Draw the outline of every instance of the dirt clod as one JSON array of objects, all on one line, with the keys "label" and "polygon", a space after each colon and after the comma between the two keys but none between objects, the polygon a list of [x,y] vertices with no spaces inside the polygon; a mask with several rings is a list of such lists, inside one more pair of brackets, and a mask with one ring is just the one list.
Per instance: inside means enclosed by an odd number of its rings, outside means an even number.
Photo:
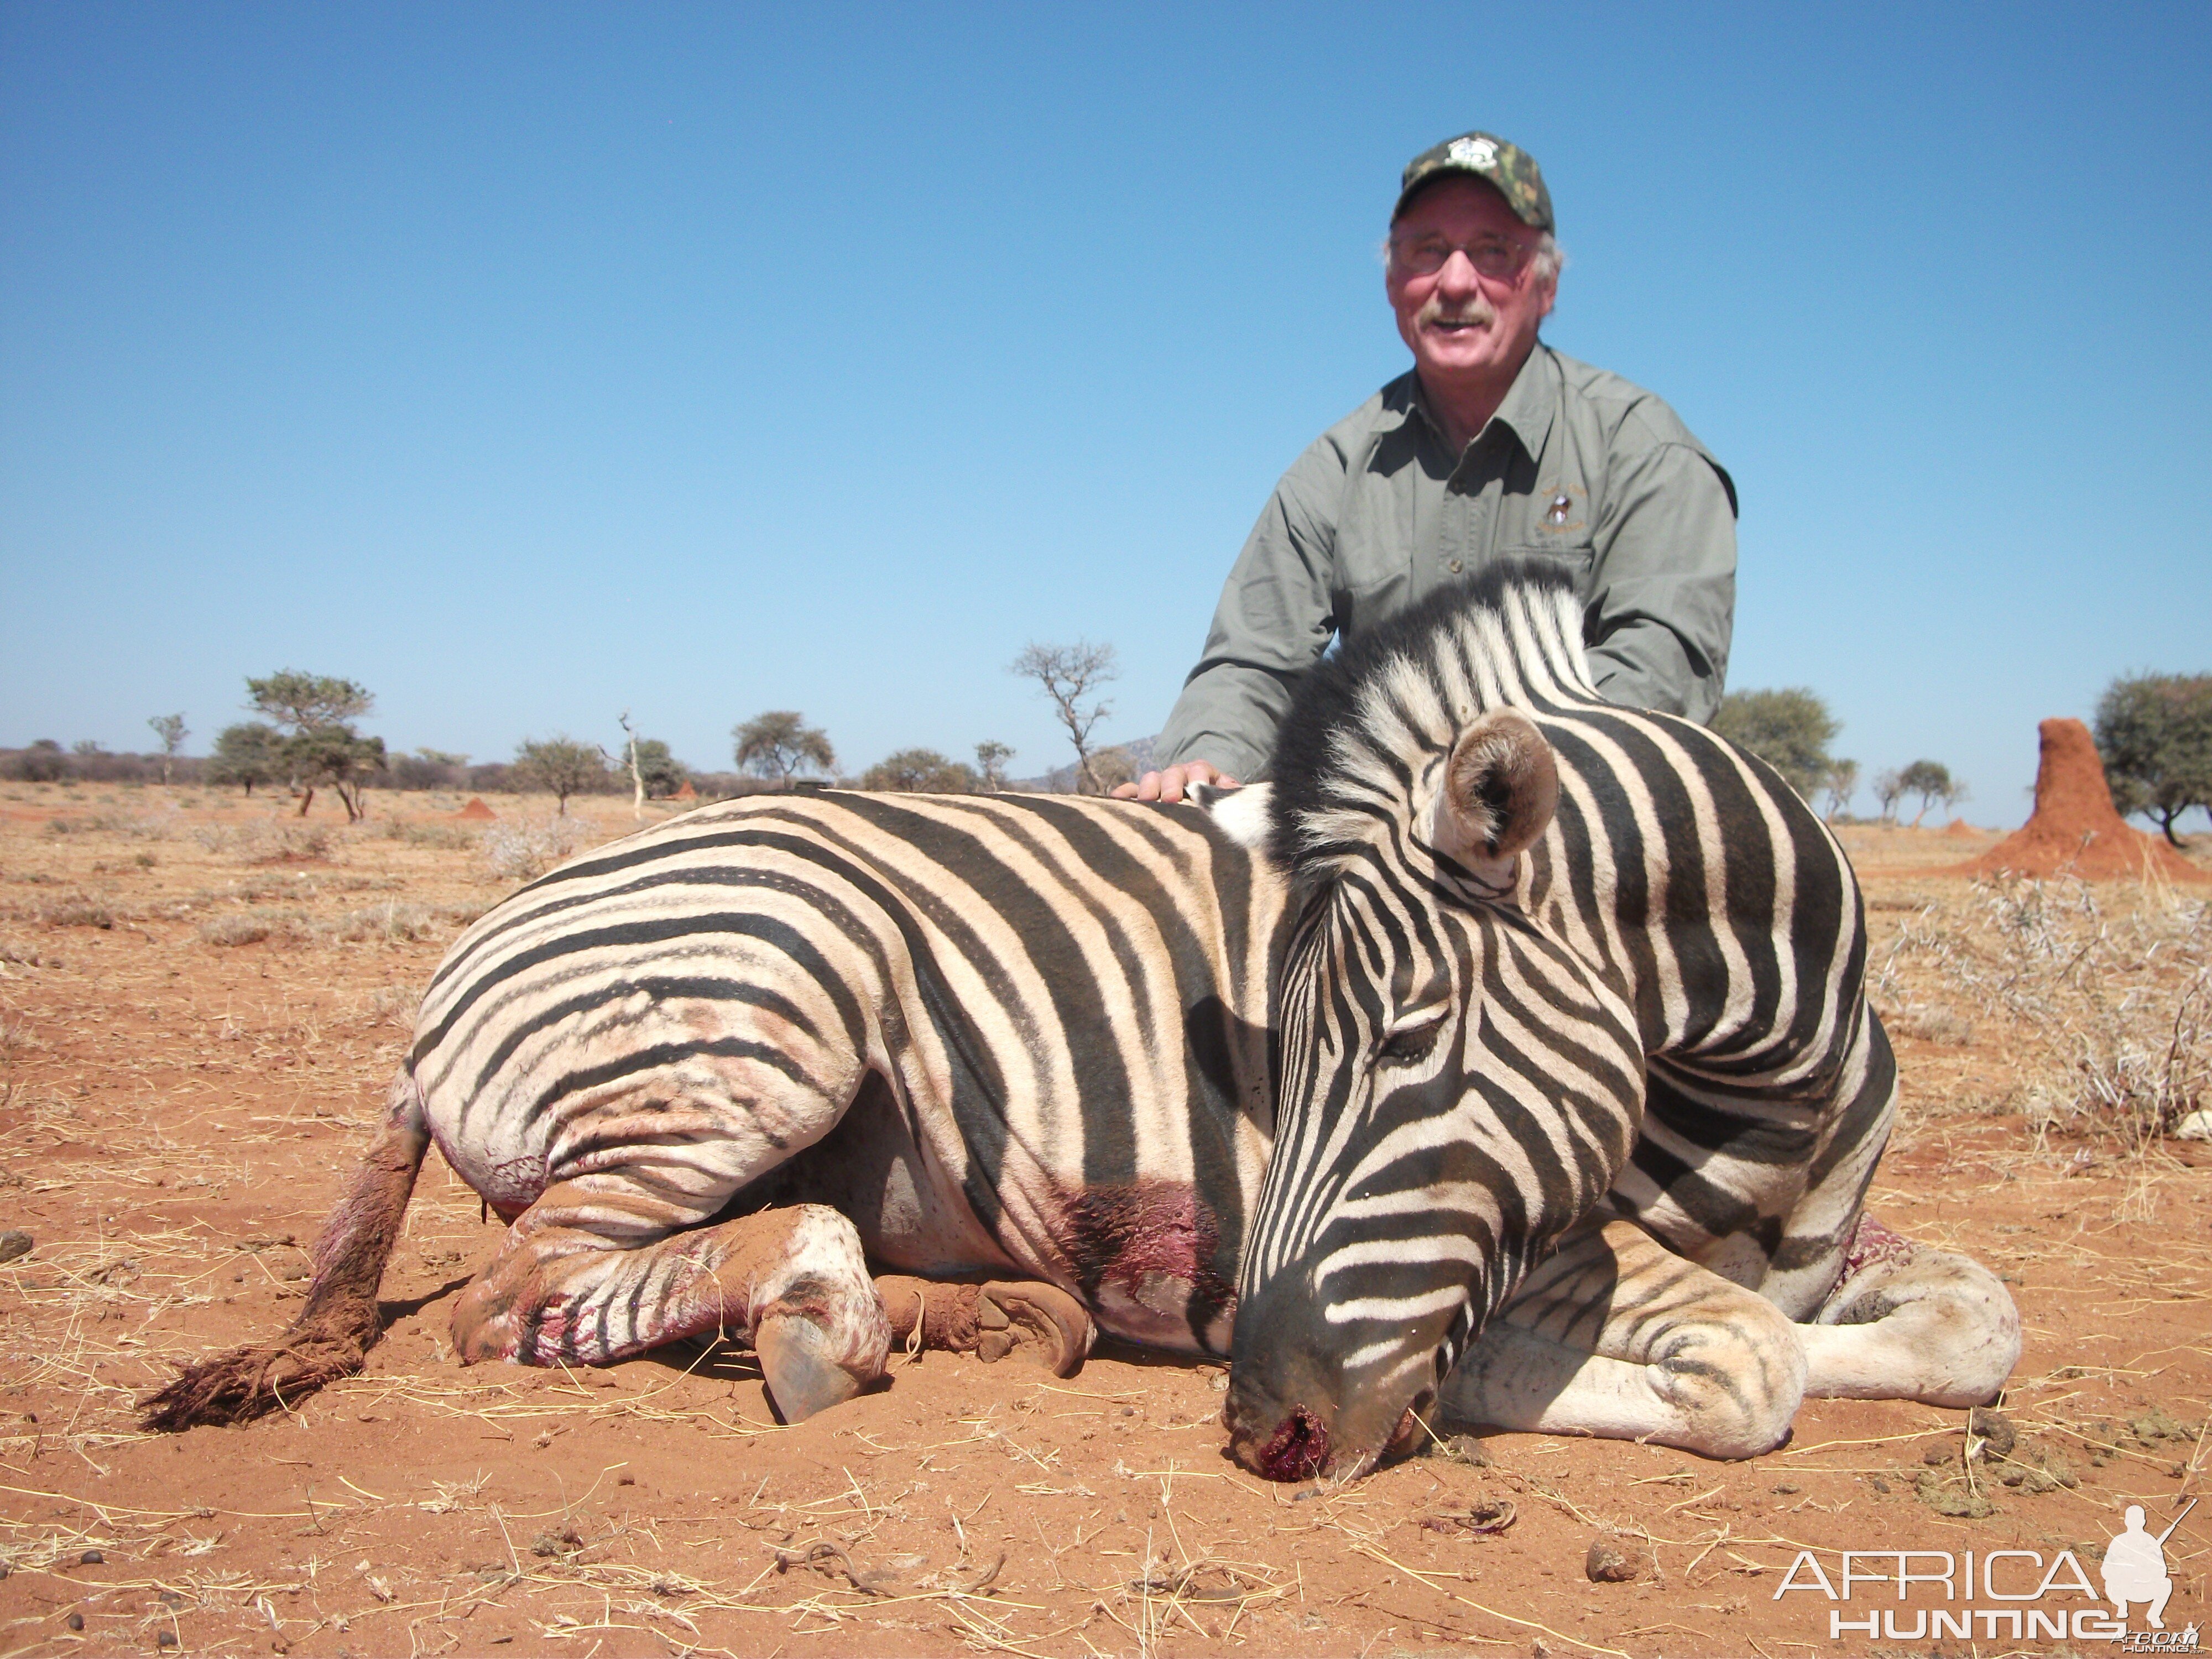
[{"label": "dirt clod", "polygon": [[1995,1458],[2008,1456],[2017,1444],[2017,1431],[2011,1420],[2000,1411],[1993,1407],[1974,1407],[1968,1415],[1968,1434],[1981,1442],[1981,1455]]},{"label": "dirt clod", "polygon": [[0,1262],[13,1261],[28,1254],[33,1247],[34,1242],[30,1233],[17,1230],[0,1231]]},{"label": "dirt clod", "polygon": [[1601,1537],[1593,1540],[1585,1557],[1584,1573],[1592,1583],[1628,1583],[1639,1577],[1649,1565],[1643,1552]]}]

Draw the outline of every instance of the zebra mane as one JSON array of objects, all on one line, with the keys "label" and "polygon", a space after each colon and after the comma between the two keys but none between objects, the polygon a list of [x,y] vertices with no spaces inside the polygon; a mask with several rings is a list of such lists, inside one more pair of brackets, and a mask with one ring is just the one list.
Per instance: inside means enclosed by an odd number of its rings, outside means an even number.
[{"label": "zebra mane", "polygon": [[1406,832],[1416,811],[1415,787],[1430,759],[1449,753],[1458,734],[1480,714],[1504,706],[1537,711],[1599,701],[1584,661],[1579,602],[1571,579],[1552,560],[1514,559],[1495,563],[1469,580],[1440,590],[1328,656],[1304,678],[1282,726],[1271,763],[1269,850],[1299,878],[1323,875],[1369,847]]}]

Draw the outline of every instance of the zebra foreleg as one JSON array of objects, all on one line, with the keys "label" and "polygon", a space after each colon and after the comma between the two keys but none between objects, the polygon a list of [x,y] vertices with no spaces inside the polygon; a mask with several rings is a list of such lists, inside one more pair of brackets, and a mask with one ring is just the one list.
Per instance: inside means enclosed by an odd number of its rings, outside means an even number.
[{"label": "zebra foreleg", "polygon": [[1806,1360],[1787,1318],[1765,1298],[1675,1255],[1632,1223],[1614,1221],[1571,1233],[1485,1329],[1440,1389],[1439,1407],[1446,1416],[1516,1430],[1653,1441],[1713,1457],[1741,1459],[1765,1452],[1784,1441],[1805,1389]]},{"label": "zebra foreleg", "polygon": [[717,1331],[754,1346],[774,1404],[788,1423],[850,1398],[884,1373],[890,1334],[853,1223],[836,1211],[814,1203],[766,1211],[719,1224],[668,1232],[665,1205],[643,1189],[589,1176],[551,1187],[516,1223],[501,1252],[461,1297],[452,1320],[456,1352],[465,1363],[499,1358],[522,1364],[605,1364],[680,1338]]},{"label": "zebra foreleg", "polygon": [[975,1353],[988,1364],[1019,1348],[1034,1350],[1040,1360],[1060,1376],[1071,1376],[1079,1370],[1095,1340],[1095,1325],[1079,1302],[1057,1286],[1037,1281],[956,1284],[885,1274],[874,1280],[889,1319],[891,1340],[895,1346]]},{"label": "zebra foreleg", "polygon": [[1809,1323],[1795,1327],[1808,1359],[1807,1393],[1823,1397],[1910,1399],[1949,1409],[1993,1401],[2018,1360],[2022,1343],[2017,1309],[2000,1280],[1968,1257],[1913,1243],[1862,1215],[1839,1281]]}]

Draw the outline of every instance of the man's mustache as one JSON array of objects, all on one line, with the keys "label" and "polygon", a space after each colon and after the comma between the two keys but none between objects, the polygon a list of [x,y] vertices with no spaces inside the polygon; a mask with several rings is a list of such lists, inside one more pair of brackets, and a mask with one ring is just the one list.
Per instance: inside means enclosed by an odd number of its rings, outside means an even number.
[{"label": "man's mustache", "polygon": [[1488,325],[1497,320],[1496,309],[1486,300],[1478,297],[1467,303],[1455,306],[1446,305],[1434,299],[1424,306],[1417,319],[1417,322],[1450,325]]}]

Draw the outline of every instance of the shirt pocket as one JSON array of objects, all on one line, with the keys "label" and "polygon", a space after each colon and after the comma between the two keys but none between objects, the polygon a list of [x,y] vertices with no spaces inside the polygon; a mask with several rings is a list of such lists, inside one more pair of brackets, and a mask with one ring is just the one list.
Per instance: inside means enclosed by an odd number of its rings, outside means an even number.
[{"label": "shirt pocket", "polygon": [[1527,560],[1540,566],[1553,566],[1570,574],[1580,596],[1588,599],[1595,559],[1595,545],[1586,540],[1562,537],[1536,544],[1500,547],[1494,556],[1498,560]]}]

